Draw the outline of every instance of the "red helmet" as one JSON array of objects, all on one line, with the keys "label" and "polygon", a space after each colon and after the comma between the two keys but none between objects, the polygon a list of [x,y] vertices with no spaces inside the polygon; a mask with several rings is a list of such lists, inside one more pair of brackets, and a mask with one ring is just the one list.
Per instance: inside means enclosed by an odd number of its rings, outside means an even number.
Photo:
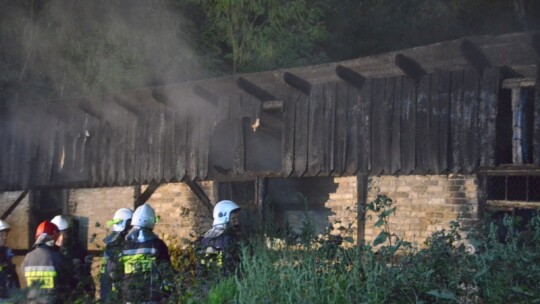
[{"label": "red helmet", "polygon": [[51,222],[49,221],[42,221],[38,226],[36,230],[36,236],[35,234],[36,240],[40,235],[44,234],[48,235],[54,239],[58,236],[59,232],[59,230],[57,226]]}]

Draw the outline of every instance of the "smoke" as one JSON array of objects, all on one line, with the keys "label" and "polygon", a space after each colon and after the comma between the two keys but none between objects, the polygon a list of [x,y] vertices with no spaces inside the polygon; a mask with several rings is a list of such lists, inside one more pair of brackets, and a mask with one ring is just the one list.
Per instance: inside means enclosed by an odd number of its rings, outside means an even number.
[{"label": "smoke", "polygon": [[[20,48],[20,53],[13,77],[19,85],[19,100],[26,99],[21,97],[54,99],[80,95],[95,95],[158,84],[173,83],[203,78],[208,75],[200,65],[199,60],[190,43],[190,26],[172,1],[132,1],[112,0],[76,1],[50,0],[48,1],[23,1],[8,7],[11,13],[9,20],[2,21],[2,28],[11,29],[11,36],[3,29],[3,38],[10,37],[12,44]],[[34,79],[39,79],[47,88],[33,86],[34,96],[21,96],[23,87],[31,87]]]}]

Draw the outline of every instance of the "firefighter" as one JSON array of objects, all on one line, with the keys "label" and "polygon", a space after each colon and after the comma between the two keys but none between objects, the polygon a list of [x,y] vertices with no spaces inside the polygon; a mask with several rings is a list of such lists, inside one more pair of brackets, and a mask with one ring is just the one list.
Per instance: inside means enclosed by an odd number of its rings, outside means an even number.
[{"label": "firefighter", "polygon": [[157,303],[166,297],[166,278],[171,267],[170,257],[167,246],[153,231],[156,221],[156,216],[154,211],[151,206],[146,203],[137,208],[133,214],[132,221],[132,227],[126,236],[120,259],[124,272],[122,286],[122,295],[125,303]]},{"label": "firefighter", "polygon": [[228,200],[222,200],[216,204],[213,210],[213,227],[205,233],[201,241],[201,248],[203,252],[201,263],[205,268],[209,269],[218,267],[225,276],[234,272],[239,262],[239,248],[238,237],[239,227],[238,214],[240,207],[232,201]]},{"label": "firefighter", "polygon": [[72,266],[68,260],[64,259],[54,244],[60,234],[57,226],[49,221],[43,221],[36,229],[34,249],[25,256],[21,267],[29,290],[27,295],[28,303],[36,303],[45,304],[62,303],[69,290],[69,281],[71,277],[70,270]]},{"label": "firefighter", "polygon": [[91,268],[92,260],[91,256],[86,255],[81,245],[77,241],[73,233],[71,222],[67,217],[61,215],[57,215],[50,221],[58,227],[59,231],[59,235],[55,243],[64,257],[70,260],[74,267],[73,272],[73,280],[71,280],[71,286],[74,291],[73,296],[75,297],[79,297],[82,291],[86,297],[91,297],[95,292],[95,285],[91,273]]},{"label": "firefighter", "polygon": [[11,248],[7,247],[6,245],[8,234],[10,230],[10,225],[6,222],[0,219],[0,298],[8,298],[11,290],[20,288],[18,277],[15,268],[15,266],[12,262],[12,258],[14,255]]},{"label": "firefighter", "polygon": [[100,297],[102,301],[109,303],[115,302],[122,297],[118,293],[119,289],[117,284],[122,278],[123,271],[119,265],[119,258],[128,229],[131,227],[131,222],[133,211],[127,208],[121,208],[116,211],[112,221],[107,224],[112,225],[112,233],[105,237],[103,241],[105,243],[104,256],[104,261],[102,268],[100,279]]}]

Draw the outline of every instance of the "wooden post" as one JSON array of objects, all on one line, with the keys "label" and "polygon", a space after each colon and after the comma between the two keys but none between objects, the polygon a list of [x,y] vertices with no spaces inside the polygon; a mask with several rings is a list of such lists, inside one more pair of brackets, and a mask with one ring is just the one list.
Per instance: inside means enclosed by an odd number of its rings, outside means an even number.
[{"label": "wooden post", "polygon": [[365,222],[366,224],[365,216],[365,212],[367,203],[368,181],[368,175],[357,175],[357,235],[357,246],[363,246],[365,243]]},{"label": "wooden post", "polygon": [[258,209],[259,217],[264,227],[266,227],[268,214],[268,206],[267,202],[268,188],[268,178],[264,177],[257,177],[255,181],[255,201],[257,205]]}]

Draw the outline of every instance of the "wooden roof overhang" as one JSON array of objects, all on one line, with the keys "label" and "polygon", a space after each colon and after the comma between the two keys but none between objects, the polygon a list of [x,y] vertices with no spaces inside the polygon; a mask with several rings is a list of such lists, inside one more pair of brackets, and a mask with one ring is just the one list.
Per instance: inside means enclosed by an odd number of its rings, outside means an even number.
[{"label": "wooden roof overhang", "polygon": [[[134,90],[101,96],[41,102],[27,102],[0,108],[0,191],[44,187],[92,187],[207,179],[227,180],[252,178],[258,176],[333,176],[350,175],[472,173],[479,168],[494,166],[497,103],[502,81],[511,78],[537,79],[539,71],[540,33],[517,33],[508,35],[472,37],[335,63],[224,77]],[[540,165],[540,127],[536,127],[534,137],[534,164]],[[540,99],[537,91],[535,103],[535,125],[540,126]]]}]

